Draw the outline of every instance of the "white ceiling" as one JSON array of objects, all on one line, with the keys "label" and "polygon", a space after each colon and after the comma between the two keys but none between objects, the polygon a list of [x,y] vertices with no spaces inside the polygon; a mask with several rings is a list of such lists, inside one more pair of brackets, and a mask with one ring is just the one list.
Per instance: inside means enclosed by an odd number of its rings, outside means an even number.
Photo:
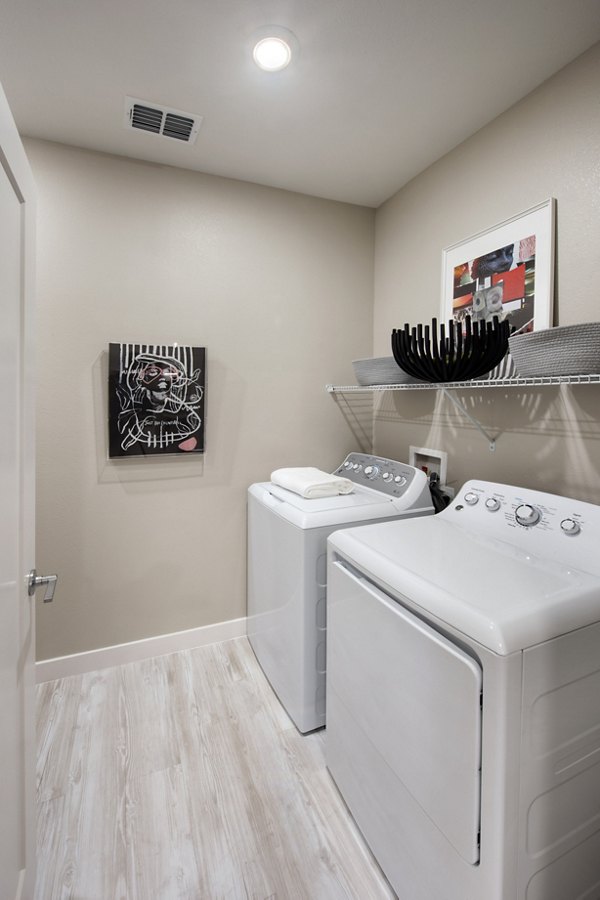
[{"label": "white ceiling", "polygon": [[[0,77],[22,134],[364,205],[377,207],[411,178],[506,109],[600,39],[600,0],[267,0],[0,0]],[[126,95],[204,116],[197,142],[191,145],[123,127]],[[288,69],[272,75],[258,70],[251,59],[252,37],[265,25],[274,23],[293,31],[301,50]]]}]

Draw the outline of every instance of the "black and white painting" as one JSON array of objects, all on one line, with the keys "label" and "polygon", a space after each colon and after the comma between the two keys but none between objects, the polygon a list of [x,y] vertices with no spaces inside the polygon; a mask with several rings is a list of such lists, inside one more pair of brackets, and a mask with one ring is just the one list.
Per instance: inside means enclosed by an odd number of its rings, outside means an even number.
[{"label": "black and white painting", "polygon": [[159,345],[110,343],[109,348],[109,458],[153,455],[203,453],[204,447],[205,348],[180,345]]}]

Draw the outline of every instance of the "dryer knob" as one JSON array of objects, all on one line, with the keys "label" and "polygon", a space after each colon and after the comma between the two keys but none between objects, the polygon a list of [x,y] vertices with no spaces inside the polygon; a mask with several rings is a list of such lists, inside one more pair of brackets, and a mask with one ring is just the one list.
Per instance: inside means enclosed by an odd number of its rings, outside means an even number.
[{"label": "dryer knob", "polygon": [[539,522],[540,518],[540,512],[534,507],[529,504],[520,504],[515,511],[515,516],[516,520],[520,525],[527,526],[532,526]]},{"label": "dryer knob", "polygon": [[579,524],[574,520],[570,518],[566,518],[560,522],[560,527],[562,531],[566,534],[571,535],[577,535],[581,531]]},{"label": "dryer knob", "polygon": [[467,504],[473,506],[477,504],[479,499],[478,495],[473,492],[466,492],[464,499]]},{"label": "dryer knob", "polygon": [[348,470],[352,468],[353,466],[352,462],[350,460],[346,460],[344,463],[344,469]]},{"label": "dryer knob", "polygon": [[371,480],[375,479],[379,473],[379,468],[376,466],[370,465],[364,468],[364,473],[367,478]]},{"label": "dryer knob", "polygon": [[406,482],[407,480],[405,476],[400,475],[396,475],[394,478],[394,482],[400,486],[402,486],[407,483]]},{"label": "dryer knob", "polygon": [[392,481],[393,477],[392,473],[388,472],[384,472],[382,477],[383,477],[384,482],[388,482]]},{"label": "dryer knob", "polygon": [[497,498],[491,497],[485,501],[485,505],[486,509],[492,512],[497,511],[501,505],[500,501]]}]

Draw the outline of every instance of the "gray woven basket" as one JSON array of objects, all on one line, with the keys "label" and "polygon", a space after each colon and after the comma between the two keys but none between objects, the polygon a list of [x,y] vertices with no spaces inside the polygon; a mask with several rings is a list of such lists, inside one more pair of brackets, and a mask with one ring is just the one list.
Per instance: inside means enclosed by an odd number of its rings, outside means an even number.
[{"label": "gray woven basket", "polygon": [[418,381],[400,368],[393,357],[386,357],[382,358],[371,358],[355,360],[352,363],[356,380],[359,385],[367,386],[372,385],[413,383]]},{"label": "gray woven basket", "polygon": [[600,372],[600,322],[557,327],[509,337],[509,349],[519,377],[528,377],[588,374]]}]

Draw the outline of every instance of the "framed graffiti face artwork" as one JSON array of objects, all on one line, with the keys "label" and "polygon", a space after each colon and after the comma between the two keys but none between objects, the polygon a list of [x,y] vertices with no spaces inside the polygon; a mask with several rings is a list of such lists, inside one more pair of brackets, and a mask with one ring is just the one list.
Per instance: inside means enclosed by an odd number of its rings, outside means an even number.
[{"label": "framed graffiti face artwork", "polygon": [[205,348],[180,345],[161,345],[110,343],[109,348],[109,458],[167,455],[186,455],[204,452]]}]

